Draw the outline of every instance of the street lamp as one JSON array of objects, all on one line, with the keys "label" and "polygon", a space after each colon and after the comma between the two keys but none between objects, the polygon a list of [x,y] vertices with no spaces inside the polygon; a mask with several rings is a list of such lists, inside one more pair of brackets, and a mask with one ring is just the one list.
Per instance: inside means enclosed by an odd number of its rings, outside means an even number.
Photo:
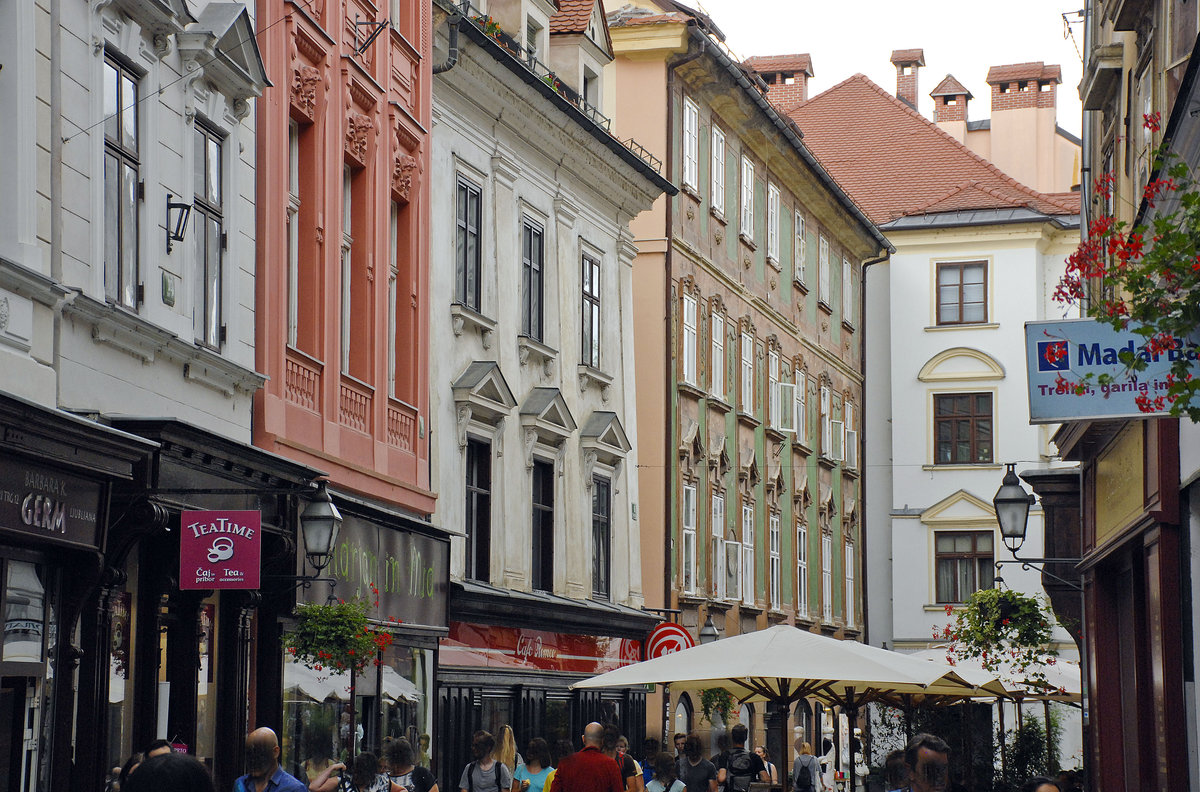
[{"label": "street lamp", "polygon": [[703,645],[712,643],[720,638],[720,634],[713,622],[711,614],[708,614],[705,622],[699,632],[699,643]]},{"label": "street lamp", "polygon": [[335,545],[342,521],[341,515],[328,493],[326,482],[322,480],[317,483],[317,490],[307,503],[299,516],[304,541],[306,558],[318,574],[328,565]]},{"label": "street lamp", "polygon": [[1002,483],[993,500],[995,511],[1004,543],[1015,555],[1025,540],[1029,510],[1035,499],[1033,495],[1024,490],[1015,471],[1015,463],[1008,463]]}]

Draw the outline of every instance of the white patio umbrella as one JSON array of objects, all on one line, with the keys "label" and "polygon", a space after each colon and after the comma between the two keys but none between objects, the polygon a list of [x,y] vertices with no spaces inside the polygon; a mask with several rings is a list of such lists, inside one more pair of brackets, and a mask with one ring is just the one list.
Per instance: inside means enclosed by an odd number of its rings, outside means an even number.
[{"label": "white patio umbrella", "polygon": [[[1009,697],[1030,701],[1055,701],[1069,703],[1080,703],[1082,699],[1082,682],[1079,661],[1057,659],[1052,663],[1038,663],[1023,671],[1016,669],[1012,664],[1001,661],[999,670],[994,674],[983,668],[981,664],[972,660],[956,660],[952,667],[967,680],[990,676],[999,680],[1009,692]],[[934,648],[912,652],[910,656],[946,665],[946,649]]]},{"label": "white patio umbrella", "polygon": [[[787,625],[779,625],[763,630],[734,636],[619,669],[574,684],[574,688],[628,687],[654,683],[695,689],[721,687],[733,693],[741,702],[766,701],[786,708],[798,700],[811,697],[845,709],[853,720],[861,706],[872,701],[893,701],[900,695],[917,694],[927,699],[960,700],[980,695],[1007,695],[1003,687],[995,678],[969,682],[949,666],[852,641],[838,640]],[[777,744],[767,746],[774,756],[783,756],[787,741],[786,719],[782,720]]]}]

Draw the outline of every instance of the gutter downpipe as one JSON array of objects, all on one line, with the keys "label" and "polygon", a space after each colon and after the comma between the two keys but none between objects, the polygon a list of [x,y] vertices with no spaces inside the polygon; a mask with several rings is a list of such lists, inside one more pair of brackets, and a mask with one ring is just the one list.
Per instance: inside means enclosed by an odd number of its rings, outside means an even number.
[{"label": "gutter downpipe", "polygon": [[[675,71],[680,67],[700,58],[707,52],[708,40],[706,36],[700,38],[698,51],[666,60],[666,138],[664,172],[668,179],[674,168],[673,132],[675,127],[672,101],[675,87]],[[664,218],[665,251],[664,256],[664,337],[667,341],[667,348],[671,349],[673,305],[671,295],[673,236],[673,213],[676,196],[666,195]],[[672,516],[675,506],[672,490],[673,480],[672,465],[664,465],[664,500],[666,519],[664,527],[664,559],[670,564],[672,557],[673,521]],[[672,408],[676,398],[673,385],[673,366],[664,366],[664,398],[665,416],[668,421],[668,430],[664,434],[664,460],[672,460],[673,432]],[[669,685],[663,684],[662,731],[664,741],[668,739],[670,721],[670,707],[671,695]],[[672,576],[664,576],[663,607],[671,607]],[[689,19],[686,26],[694,30],[696,23],[694,19]]]},{"label": "gutter downpipe", "polygon": [[862,530],[859,539],[861,551],[860,555],[863,572],[861,576],[862,586],[863,620],[863,643],[869,644],[869,576],[866,571],[868,561],[867,500],[867,487],[869,472],[867,462],[867,435],[866,428],[868,379],[867,372],[867,332],[869,324],[866,318],[867,273],[870,266],[890,260],[891,251],[885,248],[880,250],[876,257],[862,262],[860,281],[860,315],[861,319],[860,338],[860,364],[863,376],[862,395],[862,429],[860,433],[860,512],[862,516]]},{"label": "gutter downpipe", "polygon": [[463,19],[463,10],[456,10],[449,14],[446,20],[449,26],[448,35],[448,50],[446,60],[441,63],[432,65],[432,74],[440,74],[450,70],[455,66],[459,58],[459,25]]}]

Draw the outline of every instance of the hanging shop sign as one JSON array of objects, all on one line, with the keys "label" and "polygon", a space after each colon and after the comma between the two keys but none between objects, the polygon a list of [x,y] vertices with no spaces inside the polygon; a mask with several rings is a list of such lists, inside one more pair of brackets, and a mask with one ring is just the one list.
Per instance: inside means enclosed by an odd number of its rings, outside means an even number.
[{"label": "hanging shop sign", "polygon": [[66,474],[52,468],[9,459],[0,461],[0,530],[7,530],[54,543],[95,549],[99,546],[98,521],[101,499],[101,484]]},{"label": "hanging shop sign", "polygon": [[[1195,364],[1200,347],[1200,334],[1175,341],[1175,347],[1154,355],[1143,348],[1147,339],[1130,328],[1122,331],[1091,319],[1026,322],[1025,333],[1031,424],[1114,418],[1146,418],[1166,412],[1171,406],[1163,399],[1159,408],[1154,399],[1166,394],[1172,365],[1182,358]],[[1133,371],[1120,359],[1135,356],[1147,364],[1143,371]],[[1110,375],[1114,381],[1105,385],[1098,384],[1093,378],[1102,374]],[[1077,386],[1082,386],[1083,393],[1077,393]],[[1093,380],[1083,381],[1090,374]]]},{"label": "hanging shop sign", "polygon": [[674,653],[695,646],[695,642],[687,629],[677,623],[665,622],[656,626],[647,639],[645,658],[648,660]]},{"label": "hanging shop sign", "polygon": [[260,587],[261,565],[261,511],[217,510],[213,511],[183,511],[181,516],[179,589],[183,590],[192,589],[256,589]]},{"label": "hanging shop sign", "polygon": [[598,674],[638,662],[641,658],[641,644],[636,640],[598,635],[570,634],[493,625],[483,625],[451,621],[449,635],[440,641],[439,660],[442,665],[487,667],[496,669],[553,671]]}]

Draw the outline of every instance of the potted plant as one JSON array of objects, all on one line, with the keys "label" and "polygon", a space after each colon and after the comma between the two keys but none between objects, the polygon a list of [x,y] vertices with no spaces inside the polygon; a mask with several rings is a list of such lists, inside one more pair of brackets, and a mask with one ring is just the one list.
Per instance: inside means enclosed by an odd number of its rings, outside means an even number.
[{"label": "potted plant", "polygon": [[702,715],[702,719],[711,724],[713,723],[712,715],[716,713],[720,716],[722,723],[728,726],[733,713],[736,701],[732,693],[723,688],[708,688],[701,691],[700,700]]},{"label": "potted plant", "polygon": [[981,589],[970,596],[960,609],[947,605],[947,615],[955,615],[955,622],[945,627],[937,637],[949,640],[948,660],[969,658],[976,660],[985,668],[993,672],[1004,671],[1003,664],[1007,664],[1016,673],[1034,681],[1046,681],[1041,666],[1054,663],[1058,652],[1051,644],[1054,621],[1045,605],[1039,598],[1004,588]]}]

